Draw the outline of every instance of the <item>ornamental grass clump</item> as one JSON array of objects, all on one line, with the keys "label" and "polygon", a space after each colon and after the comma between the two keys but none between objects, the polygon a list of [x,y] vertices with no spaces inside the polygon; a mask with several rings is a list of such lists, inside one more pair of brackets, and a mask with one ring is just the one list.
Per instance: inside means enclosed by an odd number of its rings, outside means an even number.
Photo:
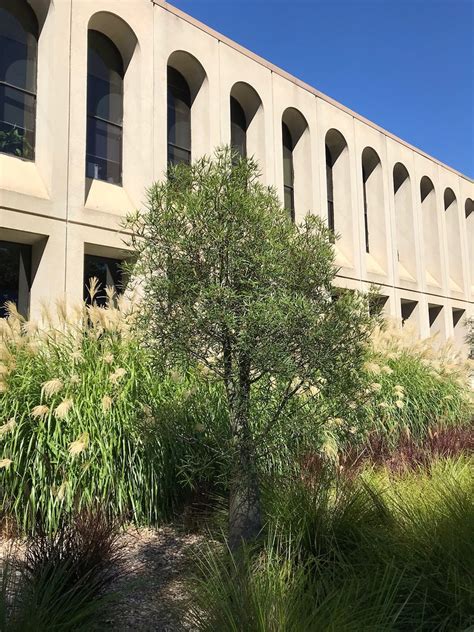
[{"label": "ornamental grass clump", "polygon": [[365,365],[370,396],[360,408],[360,418],[367,418],[367,426],[370,434],[382,437],[388,445],[396,445],[402,436],[409,436],[416,442],[423,442],[431,431],[457,426],[470,426],[474,411],[474,393],[471,386],[474,364],[448,342],[441,346],[436,339],[430,338],[421,341],[410,327],[401,328],[394,322],[389,321],[374,331],[371,342],[371,357]]},{"label": "ornamental grass clump", "polygon": [[412,470],[399,476],[384,470],[367,469],[358,479],[346,478],[324,470],[313,480],[299,478],[274,480],[264,490],[264,505],[268,534],[266,541],[233,554],[224,546],[215,543],[200,550],[191,584],[190,622],[199,630],[247,630],[251,632],[317,630],[365,630],[399,632],[410,630],[425,632],[471,629],[474,623],[473,542],[474,517],[472,459],[436,460],[425,469]]},{"label": "ornamental grass clump", "polygon": [[[110,302],[107,308],[81,305],[67,310],[62,304],[44,310],[40,324],[24,321],[11,305],[9,318],[0,321],[0,375],[2,390],[0,397],[0,505],[3,517],[22,531],[33,532],[38,521],[53,532],[73,508],[89,507],[99,500],[114,515],[139,523],[155,523],[166,519],[202,479],[219,480],[219,431],[208,432],[221,424],[219,397],[210,387],[201,387],[198,379],[184,374],[178,379],[157,379],[146,349],[137,342],[133,333],[136,303],[119,299]],[[199,422],[203,427],[202,432],[195,429]]]}]

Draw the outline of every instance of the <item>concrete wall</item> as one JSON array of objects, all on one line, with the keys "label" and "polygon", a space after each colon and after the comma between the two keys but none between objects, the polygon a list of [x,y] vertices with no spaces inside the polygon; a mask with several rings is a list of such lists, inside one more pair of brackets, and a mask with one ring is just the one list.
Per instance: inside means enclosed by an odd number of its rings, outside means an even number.
[{"label": "concrete wall", "polygon": [[[123,257],[127,254],[120,222],[126,213],[143,205],[145,189],[152,181],[164,177],[167,157],[166,96],[167,64],[183,73],[191,88],[192,155],[193,159],[230,140],[230,94],[238,97],[242,107],[254,110],[248,132],[248,151],[259,159],[264,181],[283,193],[282,152],[282,119],[289,126],[296,143],[294,152],[296,220],[309,211],[327,218],[326,143],[340,150],[333,167],[335,229],[341,236],[335,247],[340,271],[337,282],[347,287],[364,290],[373,281],[387,298],[385,310],[398,317],[416,302],[409,319],[415,321],[423,337],[437,330],[441,338],[463,339],[459,326],[461,309],[466,316],[474,314],[474,185],[471,180],[402,141],[162,1],[138,0],[29,0],[39,19],[36,155],[35,163],[0,153],[0,239],[32,244],[36,264],[30,299],[30,314],[37,315],[41,298],[65,296],[74,301],[82,297],[84,253]],[[115,42],[124,60],[123,186],[85,179],[87,68],[87,28],[100,30]],[[367,205],[370,248],[366,253],[364,211],[364,195]],[[364,183],[362,163],[370,172]]]}]

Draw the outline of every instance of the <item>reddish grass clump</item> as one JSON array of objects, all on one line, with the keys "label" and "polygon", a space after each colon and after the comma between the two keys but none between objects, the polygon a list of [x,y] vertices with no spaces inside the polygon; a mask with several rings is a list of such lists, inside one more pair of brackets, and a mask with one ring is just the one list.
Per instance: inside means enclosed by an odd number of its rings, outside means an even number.
[{"label": "reddish grass clump", "polygon": [[474,453],[474,434],[472,426],[432,428],[422,440],[416,440],[408,433],[402,434],[395,446],[390,445],[384,437],[375,434],[371,436],[363,448],[356,448],[347,450],[341,460],[341,466],[345,471],[358,470],[364,465],[371,464],[385,467],[394,473],[427,466],[434,460],[440,458],[453,458],[463,455],[468,456]]}]

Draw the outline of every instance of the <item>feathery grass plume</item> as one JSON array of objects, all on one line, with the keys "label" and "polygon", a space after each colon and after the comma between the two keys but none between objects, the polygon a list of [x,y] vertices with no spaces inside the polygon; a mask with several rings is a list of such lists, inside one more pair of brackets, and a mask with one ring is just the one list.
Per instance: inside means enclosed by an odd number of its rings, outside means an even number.
[{"label": "feathery grass plume", "polygon": [[103,412],[106,413],[111,409],[113,401],[111,397],[105,394],[102,398],[101,403]]},{"label": "feathery grass plume", "polygon": [[84,432],[78,439],[70,443],[68,450],[70,454],[74,457],[78,455],[84,451],[87,447],[89,442],[89,436],[87,432]]},{"label": "feathery grass plume", "polygon": [[0,436],[5,434],[11,431],[15,428],[16,424],[16,422],[15,418],[11,418],[10,420],[1,426],[0,427]]},{"label": "feathery grass plume", "polygon": [[117,385],[119,381],[125,376],[126,372],[127,371],[123,368],[119,367],[111,374],[109,378],[112,383]]},{"label": "feathery grass plume", "polygon": [[112,353],[109,352],[104,355],[104,362],[107,364],[112,364],[114,360],[114,357]]},{"label": "feathery grass plume", "polygon": [[44,418],[49,412],[49,407],[45,405],[38,405],[34,407],[33,407],[31,411],[31,416],[35,418]]},{"label": "feathery grass plume", "polygon": [[63,387],[63,382],[59,378],[55,378],[42,383],[42,395],[48,398],[52,397],[61,391]]},{"label": "feathery grass plume", "polygon": [[94,276],[89,279],[89,284],[87,287],[87,291],[89,295],[91,304],[94,304],[95,298],[97,295],[100,289],[100,285],[99,280],[98,278]]},{"label": "feathery grass plume", "polygon": [[70,398],[68,398],[64,400],[55,408],[54,413],[55,417],[59,419],[63,419],[66,418],[69,412],[73,405],[73,400]]},{"label": "feathery grass plume", "polygon": [[13,462],[11,459],[8,458],[4,458],[0,460],[0,469],[9,469],[9,468]]}]

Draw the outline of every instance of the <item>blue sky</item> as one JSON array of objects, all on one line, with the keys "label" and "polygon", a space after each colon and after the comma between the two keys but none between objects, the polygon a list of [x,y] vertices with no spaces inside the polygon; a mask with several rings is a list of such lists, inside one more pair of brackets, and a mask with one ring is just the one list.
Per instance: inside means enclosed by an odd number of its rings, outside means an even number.
[{"label": "blue sky", "polygon": [[410,143],[469,176],[474,178],[474,0],[172,0],[172,4],[277,65]]}]

